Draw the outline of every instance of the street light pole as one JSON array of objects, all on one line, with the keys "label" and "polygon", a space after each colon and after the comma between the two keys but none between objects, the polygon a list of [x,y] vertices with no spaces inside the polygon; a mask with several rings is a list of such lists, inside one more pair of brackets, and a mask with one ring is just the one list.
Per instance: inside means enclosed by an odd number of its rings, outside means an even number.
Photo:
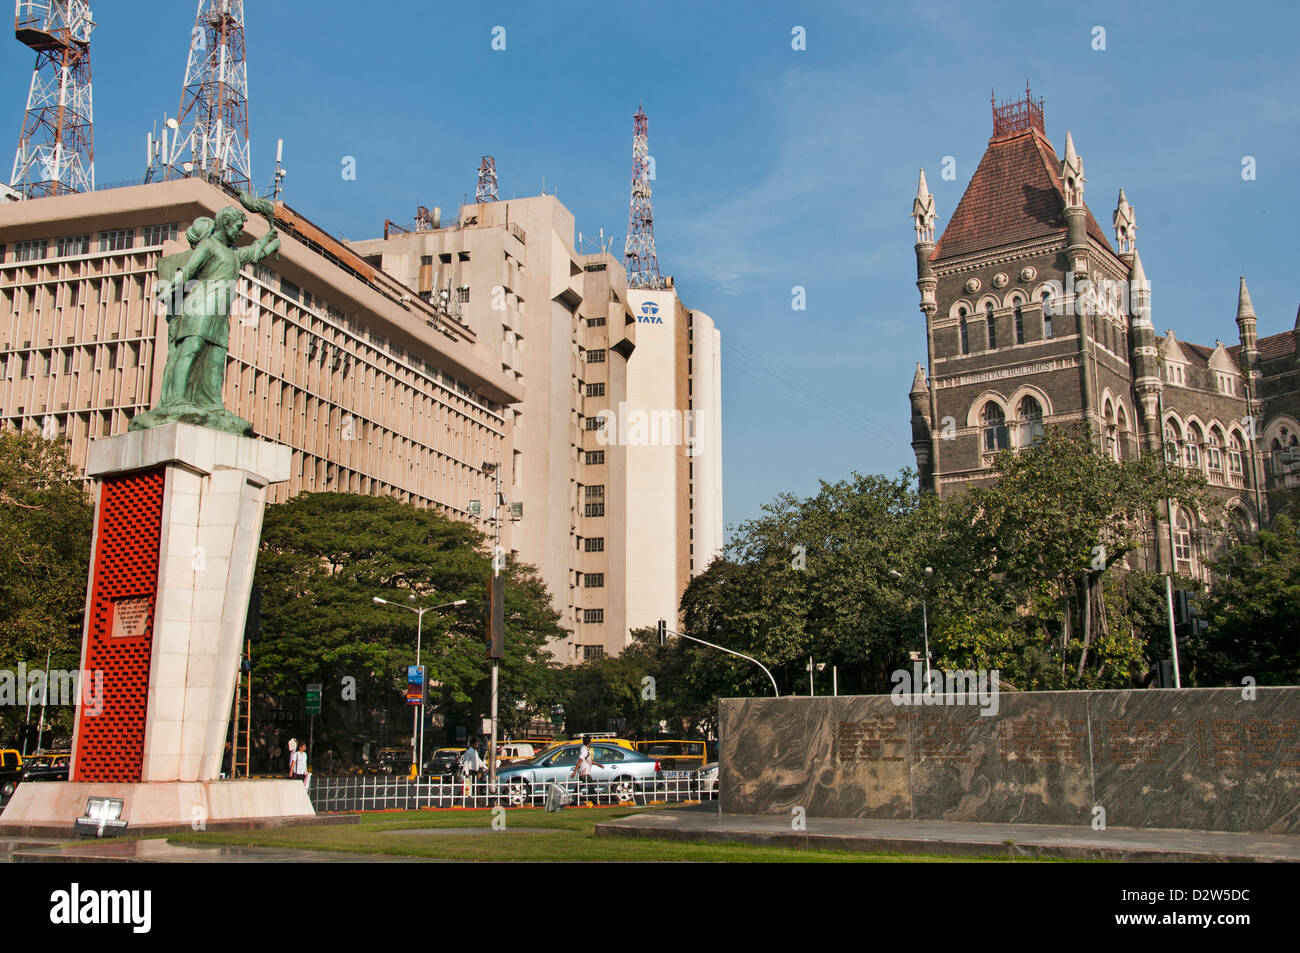
[{"label": "street light pole", "polygon": [[[429,682],[422,671],[422,694],[413,716],[412,758],[417,779],[422,771],[424,743],[424,723],[423,710]],[[417,646],[416,667],[421,670],[422,630],[422,620],[425,612],[465,605],[468,600],[459,600],[432,607],[418,607],[402,605],[377,596],[372,599],[374,603],[387,605],[415,612],[418,618],[417,627]]]},{"label": "street light pole", "polygon": [[[930,682],[930,653],[928,645],[928,591],[926,587],[929,580],[935,572],[931,566],[925,566],[922,583],[923,620],[923,634],[925,657],[925,678],[927,687]],[[896,581],[901,582],[905,577],[896,570],[890,570],[889,575]]]}]

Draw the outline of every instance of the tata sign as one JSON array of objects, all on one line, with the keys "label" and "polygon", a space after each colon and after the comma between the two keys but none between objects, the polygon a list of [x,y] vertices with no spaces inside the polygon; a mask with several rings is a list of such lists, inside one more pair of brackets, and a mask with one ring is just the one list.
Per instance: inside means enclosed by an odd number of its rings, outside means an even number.
[{"label": "tata sign", "polygon": [[652,301],[646,301],[640,306],[641,313],[638,317],[638,323],[659,324],[664,324],[663,319],[658,316],[659,306]]}]

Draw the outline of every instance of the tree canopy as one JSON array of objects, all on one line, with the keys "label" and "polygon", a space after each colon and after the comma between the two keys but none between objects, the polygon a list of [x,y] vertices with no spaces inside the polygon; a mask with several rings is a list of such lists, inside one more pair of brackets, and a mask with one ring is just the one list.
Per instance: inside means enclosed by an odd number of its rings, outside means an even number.
[{"label": "tree canopy", "polygon": [[[30,670],[44,668],[48,650],[51,668],[78,669],[88,575],[93,507],[77,471],[69,462],[66,444],[45,440],[35,431],[0,430],[0,586],[0,668],[15,670],[21,662]],[[20,688],[17,708],[0,708],[0,734],[14,737],[25,716],[25,696]],[[60,735],[70,736],[72,709],[49,709],[46,719]]]},{"label": "tree canopy", "polygon": [[[489,710],[488,663],[485,650],[485,593],[492,562],[484,536],[471,525],[385,497],[313,492],[266,509],[256,579],[262,590],[262,640],[254,646],[254,671],[260,688],[279,694],[299,694],[310,681],[322,683],[322,716],[333,741],[361,742],[371,727],[355,713],[380,709],[398,715],[404,696],[407,666],[415,663],[417,630],[431,688],[430,705],[451,722],[472,724]],[[546,589],[530,566],[510,561],[504,569],[507,654],[501,665],[500,719],[507,730],[532,718],[554,702],[554,665],[545,644],[564,635]],[[424,613],[422,627],[416,612],[373,602],[375,596],[412,609],[466,600],[468,604]]]}]

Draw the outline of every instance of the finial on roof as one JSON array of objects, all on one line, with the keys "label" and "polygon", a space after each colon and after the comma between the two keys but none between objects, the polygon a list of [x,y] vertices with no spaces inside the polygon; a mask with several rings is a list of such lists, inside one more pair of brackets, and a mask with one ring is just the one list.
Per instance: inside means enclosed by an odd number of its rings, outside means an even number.
[{"label": "finial on roof", "polygon": [[925,372],[922,364],[918,362],[911,390],[909,395],[928,393],[928,387]]},{"label": "finial on roof", "polygon": [[1248,318],[1252,319],[1256,318],[1244,275],[1240,277],[1238,309],[1237,312],[1237,319],[1240,320]]}]

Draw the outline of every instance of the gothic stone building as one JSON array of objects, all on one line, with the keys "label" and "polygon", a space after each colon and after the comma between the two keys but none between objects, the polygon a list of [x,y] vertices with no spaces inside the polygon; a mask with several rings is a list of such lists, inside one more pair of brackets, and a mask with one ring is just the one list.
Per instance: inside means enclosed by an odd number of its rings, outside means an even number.
[{"label": "gothic stone building", "polygon": [[[1135,212],[1121,189],[1113,216],[1114,247],[1084,202],[1084,164],[1068,131],[1062,160],[1044,133],[1043,104],[1027,96],[993,109],[994,129],[986,151],[937,245],[934,240],[936,209],[922,170],[914,206],[917,280],[926,326],[928,370],[918,364],[910,395],[914,447],[922,489],[944,496],[991,479],[996,452],[1030,444],[1046,425],[1087,425],[1115,460],[1159,452],[1178,465],[1199,470],[1226,503],[1229,520],[1241,531],[1265,525],[1288,505],[1300,476],[1300,315],[1294,329],[1257,340],[1256,318],[1243,276],[1238,292],[1237,344],[1209,347],[1154,333],[1150,289],[1137,251]],[[1153,528],[1145,558],[1150,569],[1168,569],[1172,537],[1177,572],[1208,580],[1205,562],[1219,537],[1203,531],[1201,515],[1176,509],[1173,535],[1165,523]]]}]

